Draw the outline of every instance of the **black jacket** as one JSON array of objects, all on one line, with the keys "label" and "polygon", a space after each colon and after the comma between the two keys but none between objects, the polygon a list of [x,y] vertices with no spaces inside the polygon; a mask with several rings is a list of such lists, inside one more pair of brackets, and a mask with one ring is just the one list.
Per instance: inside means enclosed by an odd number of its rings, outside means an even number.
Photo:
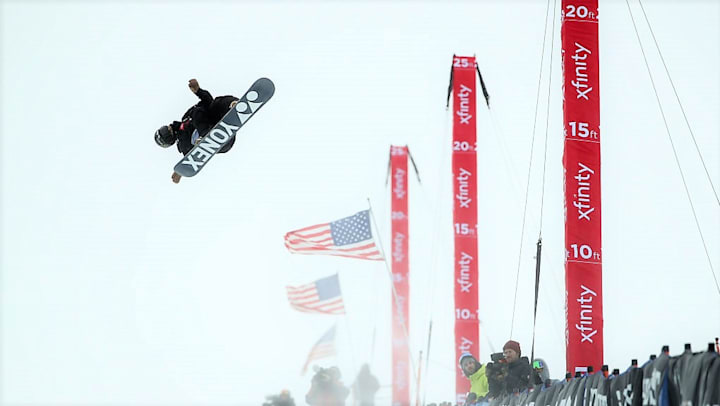
[{"label": "black jacket", "polygon": [[508,364],[508,374],[505,380],[505,386],[507,393],[511,394],[516,390],[522,392],[531,386],[530,381],[532,371],[527,357],[523,357],[512,363]]},{"label": "black jacket", "polygon": [[486,364],[486,375],[488,380],[489,388],[488,398],[499,399],[506,395],[505,386],[505,381],[508,371],[508,365],[504,362],[491,362]]},{"label": "black jacket", "polygon": [[[196,93],[200,101],[188,109],[182,117],[182,122],[174,121],[171,125],[176,133],[178,138],[177,145],[178,151],[185,156],[193,147],[192,138],[193,131],[197,130],[200,138],[206,135],[223,117],[230,109],[230,104],[239,99],[233,96],[221,96],[213,99],[209,91],[203,89],[199,89]],[[227,152],[233,145],[235,140],[234,138],[218,152],[221,153]]]},{"label": "black jacket", "polygon": [[530,382],[532,371],[527,357],[523,357],[518,360],[509,364],[502,362],[488,363],[486,368],[489,386],[489,397],[496,398],[515,393],[515,391],[522,392],[532,387]]}]

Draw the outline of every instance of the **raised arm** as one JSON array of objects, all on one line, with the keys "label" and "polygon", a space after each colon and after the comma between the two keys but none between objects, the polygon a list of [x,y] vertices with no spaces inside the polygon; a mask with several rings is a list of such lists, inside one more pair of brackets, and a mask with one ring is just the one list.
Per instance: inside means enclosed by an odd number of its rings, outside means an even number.
[{"label": "raised arm", "polygon": [[200,88],[198,83],[196,79],[190,79],[188,85],[190,89],[200,100],[199,105],[205,108],[209,108],[210,105],[213,99],[212,95],[206,90]]}]

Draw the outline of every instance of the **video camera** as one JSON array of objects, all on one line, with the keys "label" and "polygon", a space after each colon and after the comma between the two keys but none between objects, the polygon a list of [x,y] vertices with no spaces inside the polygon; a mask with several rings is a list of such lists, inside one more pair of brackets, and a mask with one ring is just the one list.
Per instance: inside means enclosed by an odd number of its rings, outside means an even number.
[{"label": "video camera", "polygon": [[321,388],[328,388],[332,386],[333,382],[333,371],[329,368],[314,367],[315,374],[312,378],[312,383],[317,386]]},{"label": "video camera", "polygon": [[504,377],[508,371],[508,365],[503,353],[501,352],[491,354],[491,358],[492,362],[488,363],[486,367],[488,378],[499,379],[504,379]]},{"label": "video camera", "polygon": [[506,363],[506,360],[503,352],[499,352],[491,354],[491,360],[492,362],[501,363]]},{"label": "video camera", "polygon": [[294,406],[294,400],[290,396],[288,391],[285,390],[278,395],[269,395],[265,396],[266,400],[261,406]]}]

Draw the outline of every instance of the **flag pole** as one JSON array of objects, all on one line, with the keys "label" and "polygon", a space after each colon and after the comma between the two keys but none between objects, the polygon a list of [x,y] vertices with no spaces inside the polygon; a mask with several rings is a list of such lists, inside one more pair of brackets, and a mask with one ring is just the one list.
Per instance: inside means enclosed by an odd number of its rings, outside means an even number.
[{"label": "flag pole", "polygon": [[[388,274],[392,291],[395,307],[399,306],[398,295],[393,282],[392,273],[385,254],[382,241],[379,232],[377,232],[378,244],[380,250],[383,257],[383,261]],[[409,333],[404,318],[401,318],[401,325],[404,333],[408,351],[409,359],[411,363],[413,378],[417,379],[417,371],[416,367],[410,346]],[[379,231],[369,197],[367,199],[369,207],[369,212],[376,230]]]},{"label": "flag pole", "polygon": [[418,364],[420,369],[418,372],[416,386],[416,399],[415,406],[420,406],[420,387],[421,383],[422,367],[422,360],[423,352],[424,351],[420,350],[418,360]]},{"label": "flag pole", "polygon": [[[346,325],[345,331],[346,331],[351,350],[350,352],[351,356],[351,362],[354,376],[357,375],[358,370],[356,366],[357,366],[354,354],[355,347],[352,339],[352,335],[350,331],[350,323],[348,317],[348,310],[346,305],[345,310],[343,317]],[[337,272],[338,280],[338,287],[340,291],[340,295],[342,298],[342,291],[340,287],[339,276],[339,272]]]},{"label": "flag pole", "polygon": [[[425,375],[428,376],[429,370],[429,358],[431,345],[432,331],[432,319],[431,319],[429,324],[428,337],[428,342],[426,355],[425,362]],[[425,403],[426,397],[426,392],[427,384],[423,389],[422,405],[425,406],[426,402]]]},{"label": "flag pole", "polygon": [[337,319],[331,328],[313,345],[300,374],[303,377],[307,371],[307,369],[312,361],[320,358],[329,357],[329,355],[322,356],[318,358],[319,357],[313,357],[314,353],[318,346],[323,340],[328,333],[332,330],[333,331],[333,335],[332,339],[333,343],[333,352],[331,355],[337,356],[335,348],[334,343],[336,339],[337,331]]},{"label": "flag pole", "polygon": [[387,187],[390,175],[391,170],[391,166],[392,154],[390,153],[388,157],[388,161],[386,175],[385,186]]}]

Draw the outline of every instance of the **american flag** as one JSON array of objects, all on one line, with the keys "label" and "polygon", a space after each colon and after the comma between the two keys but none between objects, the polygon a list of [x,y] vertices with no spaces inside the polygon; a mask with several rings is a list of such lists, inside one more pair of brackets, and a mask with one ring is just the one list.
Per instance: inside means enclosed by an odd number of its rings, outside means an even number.
[{"label": "american flag", "polygon": [[285,236],[285,245],[291,253],[306,254],[333,255],[370,260],[383,260],[383,257],[373,239],[369,216],[369,210],[364,210],[353,215],[336,221],[316,225],[289,232]]},{"label": "american flag", "polygon": [[320,279],[312,283],[295,287],[291,286],[286,286],[289,301],[292,307],[299,311],[311,313],[333,314],[334,315],[345,314],[344,304],[342,298],[337,274]]},{"label": "american flag", "polygon": [[335,344],[334,346],[335,332],[335,325],[332,326],[315,344],[309,354],[302,370],[302,374],[305,374],[309,365],[313,360],[330,357],[336,355]]}]

